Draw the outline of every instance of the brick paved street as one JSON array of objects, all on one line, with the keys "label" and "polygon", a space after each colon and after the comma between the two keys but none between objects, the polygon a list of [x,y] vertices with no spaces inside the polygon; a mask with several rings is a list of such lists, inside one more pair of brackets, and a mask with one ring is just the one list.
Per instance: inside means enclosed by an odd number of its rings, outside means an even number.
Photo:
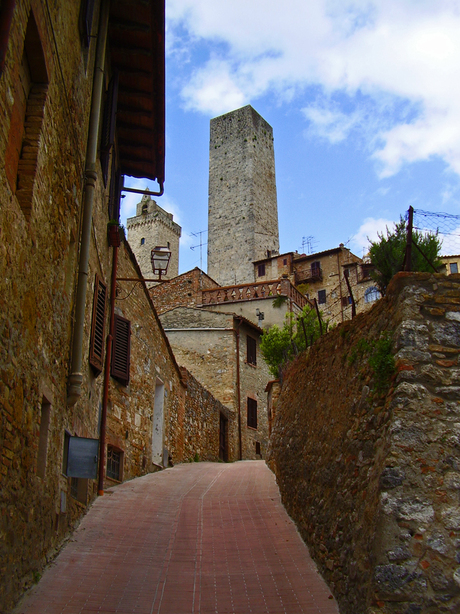
[{"label": "brick paved street", "polygon": [[82,614],[86,613],[153,614],[287,614],[302,613],[338,614],[338,608],[312,562],[306,548],[281,504],[275,480],[263,461],[245,461],[231,464],[203,463],[185,464],[125,483],[109,491],[96,501],[67,546],[16,610],[16,614]]}]

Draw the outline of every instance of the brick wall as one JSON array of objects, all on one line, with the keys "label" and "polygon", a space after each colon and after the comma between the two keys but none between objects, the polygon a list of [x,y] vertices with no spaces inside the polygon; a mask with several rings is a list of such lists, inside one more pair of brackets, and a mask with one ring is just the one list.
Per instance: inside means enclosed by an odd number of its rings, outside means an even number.
[{"label": "brick wall", "polygon": [[194,269],[156,286],[150,289],[150,292],[157,311],[160,314],[179,306],[194,307],[201,304],[201,290],[214,288],[218,287],[218,284],[198,268]]},{"label": "brick wall", "polygon": [[[460,276],[400,273],[393,280],[384,299],[352,322],[343,324],[320,340],[287,370],[277,408],[271,444],[270,462],[276,473],[284,502],[336,597],[344,614],[458,612],[460,605],[460,517],[458,503],[460,478],[459,433],[460,399]],[[382,333],[392,334],[397,373],[383,393],[373,392],[376,379],[370,366],[366,343],[377,340]]]}]

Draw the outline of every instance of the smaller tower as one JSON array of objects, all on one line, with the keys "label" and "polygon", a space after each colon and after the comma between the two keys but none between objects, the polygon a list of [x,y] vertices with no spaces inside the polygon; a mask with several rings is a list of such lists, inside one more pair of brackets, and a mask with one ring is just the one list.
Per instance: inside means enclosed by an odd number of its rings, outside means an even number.
[{"label": "smaller tower", "polygon": [[158,246],[168,247],[172,251],[167,273],[161,279],[170,279],[178,275],[179,265],[179,241],[181,234],[181,227],[173,221],[173,215],[161,208],[148,194],[144,194],[141,200],[136,206],[136,216],[127,219],[128,240],[140,267],[143,277],[149,279],[153,277],[151,261],[151,250]]}]

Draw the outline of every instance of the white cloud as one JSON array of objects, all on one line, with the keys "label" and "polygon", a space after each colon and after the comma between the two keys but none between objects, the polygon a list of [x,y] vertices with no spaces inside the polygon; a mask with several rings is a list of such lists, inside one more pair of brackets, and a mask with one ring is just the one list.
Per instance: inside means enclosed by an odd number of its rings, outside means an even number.
[{"label": "white cloud", "polygon": [[393,221],[382,218],[366,218],[359,228],[357,233],[351,238],[351,248],[353,252],[360,256],[368,252],[369,248],[369,241],[376,241],[378,238],[378,234],[382,234],[386,235],[386,231],[387,227],[391,232],[394,228],[395,222]]},{"label": "white cloud", "polygon": [[[195,42],[213,49],[212,58],[200,51],[200,60],[181,92],[189,108],[217,115],[268,93],[282,100],[293,100],[309,86],[319,87],[326,99],[346,96],[346,102],[331,115],[330,105],[305,104],[305,98],[298,102],[317,134],[336,142],[362,129],[383,177],[396,173],[405,164],[440,156],[454,172],[460,174],[460,112],[457,107],[460,96],[460,4],[458,0],[328,0],[285,0],[282,6],[274,0],[169,0],[168,5],[169,30],[172,34],[186,30],[191,46]],[[362,110],[356,101],[358,95],[373,102],[366,111],[366,122],[356,122]],[[389,100],[393,108],[384,109]]]}]

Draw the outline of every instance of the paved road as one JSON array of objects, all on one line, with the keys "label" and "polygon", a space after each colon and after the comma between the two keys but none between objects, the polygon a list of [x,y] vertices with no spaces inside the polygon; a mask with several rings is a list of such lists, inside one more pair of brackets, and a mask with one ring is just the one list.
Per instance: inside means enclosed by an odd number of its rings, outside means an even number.
[{"label": "paved road", "polygon": [[185,464],[125,483],[109,491],[95,502],[70,542],[17,609],[18,614],[87,614],[91,613],[148,614],[338,614],[338,608],[312,562],[306,548],[281,504],[275,480],[263,461],[244,461],[232,464],[204,463]]}]

